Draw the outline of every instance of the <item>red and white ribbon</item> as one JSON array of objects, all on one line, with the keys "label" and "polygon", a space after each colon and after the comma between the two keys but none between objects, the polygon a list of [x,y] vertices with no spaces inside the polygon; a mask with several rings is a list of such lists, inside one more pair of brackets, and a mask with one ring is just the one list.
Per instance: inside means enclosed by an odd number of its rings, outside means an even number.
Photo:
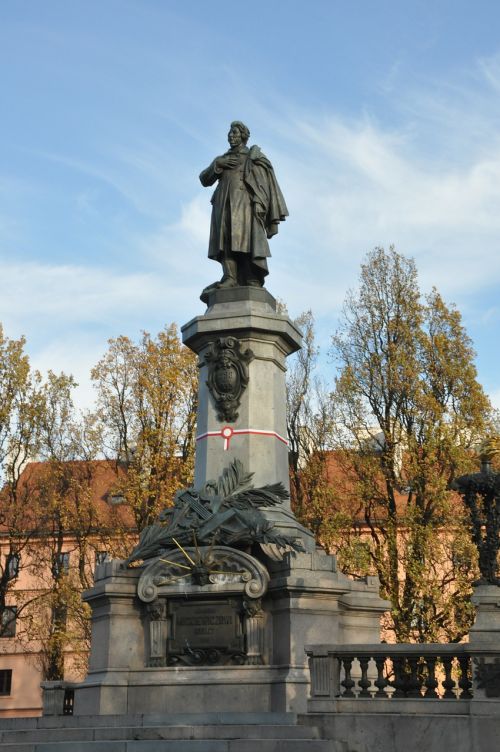
[{"label": "red and white ribbon", "polygon": [[196,437],[196,442],[210,437],[218,437],[224,439],[224,452],[229,449],[231,439],[235,436],[248,434],[253,435],[259,435],[273,437],[277,439],[287,446],[289,441],[275,431],[254,429],[234,429],[229,426],[225,426],[218,431],[209,431]]}]

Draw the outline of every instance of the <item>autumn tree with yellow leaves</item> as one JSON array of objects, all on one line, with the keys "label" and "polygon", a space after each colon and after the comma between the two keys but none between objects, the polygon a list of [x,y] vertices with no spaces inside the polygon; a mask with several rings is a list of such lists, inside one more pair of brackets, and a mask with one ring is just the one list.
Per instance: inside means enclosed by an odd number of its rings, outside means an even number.
[{"label": "autumn tree with yellow leaves", "polygon": [[294,511],[304,524],[318,536],[322,525],[329,516],[332,508],[333,490],[328,478],[327,466],[334,435],[334,431],[330,392],[324,380],[317,375],[316,368],[319,351],[315,339],[313,314],[309,309],[295,319],[294,323],[302,333],[303,340],[301,350],[289,359],[286,381],[287,409],[287,431],[289,443],[289,466],[291,501]]},{"label": "autumn tree with yellow leaves", "polygon": [[94,476],[99,470],[100,433],[95,427],[96,419],[89,415],[81,416],[74,406],[73,391],[76,385],[72,377],[50,372],[42,388],[43,410],[40,431],[39,459],[29,484],[38,509],[38,539],[31,553],[31,579],[37,596],[27,611],[24,621],[24,637],[26,641],[36,640],[39,646],[37,659],[45,679],[51,680],[64,678],[66,653],[71,653],[73,671],[84,666],[90,641],[90,615],[88,607],[81,599],[81,592],[92,585],[96,550],[102,550],[109,527],[109,520],[105,519],[94,491]]},{"label": "autumn tree with yellow leaves", "polygon": [[456,641],[468,632],[474,612],[469,599],[477,572],[477,553],[472,542],[467,512],[451,489],[452,479],[475,466],[475,448],[492,427],[492,408],[476,378],[473,347],[455,307],[447,305],[435,289],[427,297],[420,293],[415,263],[393,250],[378,249],[369,254],[361,269],[359,288],[348,294],[331,352],[335,364],[334,383],[330,387],[315,375],[317,352],[312,314],[306,311],[296,322],[305,335],[303,351],[292,357],[287,378],[288,422],[292,503],[297,516],[337,558],[341,569],[352,576],[379,575],[382,595],[390,601],[392,607],[385,625],[386,634],[399,641]]},{"label": "autumn tree with yellow leaves", "polygon": [[[191,481],[193,468],[197,385],[196,357],[182,345],[174,324],[153,338],[145,332],[138,344],[123,336],[109,342],[109,349],[91,373],[97,388],[97,410],[82,416],[76,409],[72,397],[76,384],[70,375],[49,373],[45,379],[31,369],[23,343],[0,336],[0,463],[2,470],[2,511],[4,556],[0,563],[0,613],[17,608],[17,640],[26,647],[36,645],[36,658],[45,679],[64,678],[69,654],[73,669],[84,666],[90,633],[89,610],[81,599],[81,592],[91,586],[97,552],[108,551],[113,555],[127,556],[139,531],[154,520],[160,510],[172,503],[175,492]],[[110,479],[108,501],[123,499],[123,505],[105,504],[95,494],[96,473],[104,471]],[[29,590],[18,586],[24,575],[29,575]]]},{"label": "autumn tree with yellow leaves", "polygon": [[93,370],[92,377],[97,390],[97,407],[106,455],[121,463],[126,470],[121,481],[116,485],[115,493],[121,494],[133,513],[138,532],[153,523],[161,510],[172,503],[175,492],[191,482],[193,474],[198,373],[196,356],[181,343],[176,326],[172,324],[164,329],[154,338],[146,332],[137,344],[125,336],[110,340],[109,349]]},{"label": "autumn tree with yellow leaves", "polygon": [[398,641],[458,640],[467,633],[473,616],[469,598],[476,562],[465,511],[450,487],[453,478],[472,467],[474,448],[491,427],[491,405],[477,380],[473,349],[456,308],[446,304],[435,288],[426,297],[420,293],[415,263],[392,249],[376,248],[361,267],[359,288],[347,295],[338,332],[334,335],[332,353],[339,368],[332,397],[332,413],[336,431],[336,456],[343,480],[335,488],[334,506],[344,518],[344,524],[333,528],[338,540],[329,540],[345,568],[351,568],[350,555],[364,562],[360,575],[371,571],[379,576],[383,594],[392,603],[388,626]]},{"label": "autumn tree with yellow leaves", "polygon": [[36,534],[37,508],[30,492],[20,480],[26,462],[38,452],[44,404],[40,374],[31,369],[28,357],[25,352],[25,339],[21,338],[17,340],[7,338],[0,324],[0,479],[1,483],[0,500],[0,530],[2,537],[3,556],[0,561],[0,636],[11,630],[16,609],[19,615],[27,603],[18,603],[14,593],[21,563]]},{"label": "autumn tree with yellow leaves", "polygon": [[[4,636],[11,634],[15,623],[16,639],[23,645],[29,644],[41,666],[43,678],[61,678],[64,674],[64,655],[69,646],[82,653],[88,629],[88,616],[81,602],[81,591],[90,584],[95,549],[101,528],[98,508],[91,492],[93,464],[99,450],[99,440],[90,418],[82,419],[73,407],[72,394],[75,384],[71,376],[50,374],[45,378],[30,366],[24,339],[14,340],[7,338],[0,326],[0,530],[2,549],[0,561],[0,628]],[[70,569],[64,565],[71,554],[74,564]]]}]

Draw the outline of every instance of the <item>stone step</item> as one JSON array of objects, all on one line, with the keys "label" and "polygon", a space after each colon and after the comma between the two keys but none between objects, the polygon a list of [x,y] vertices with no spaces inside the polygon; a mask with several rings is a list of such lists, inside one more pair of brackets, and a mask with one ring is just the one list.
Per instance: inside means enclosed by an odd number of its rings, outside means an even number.
[{"label": "stone step", "polygon": [[17,717],[9,718],[0,718],[0,730],[26,728],[62,728],[73,727],[77,728],[92,727],[135,726],[163,726],[172,725],[177,726],[200,725],[258,725],[262,726],[273,725],[297,725],[297,714],[284,712],[241,713],[237,712],[210,712],[208,713],[192,713],[124,715],[92,715],[48,716],[21,718]]},{"label": "stone step", "polygon": [[338,748],[334,743],[325,740],[295,739],[266,739],[262,740],[250,739],[210,740],[147,740],[121,741],[53,742],[6,744],[1,745],[2,752],[257,752],[256,748],[258,745],[258,752],[337,752]]},{"label": "stone step", "polygon": [[205,713],[200,714],[107,716],[78,716],[0,719],[0,752],[348,752],[348,746],[343,742],[321,739],[319,729],[313,725],[298,723],[296,713]]},{"label": "stone step", "polygon": [[319,739],[319,730],[313,726],[269,725],[218,724],[212,725],[113,726],[109,727],[81,727],[12,729],[0,731],[0,742],[4,745],[8,743],[59,742],[80,741],[78,742],[125,740],[220,740],[243,739]]}]

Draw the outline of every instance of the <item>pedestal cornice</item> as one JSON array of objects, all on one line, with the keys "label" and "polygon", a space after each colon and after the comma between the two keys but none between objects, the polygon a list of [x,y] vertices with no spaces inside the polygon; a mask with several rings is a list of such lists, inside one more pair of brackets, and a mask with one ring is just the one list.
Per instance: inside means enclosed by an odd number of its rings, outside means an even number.
[{"label": "pedestal cornice", "polygon": [[274,341],[288,355],[299,350],[302,343],[302,337],[300,332],[287,316],[276,313],[274,298],[263,288],[242,288],[216,291],[212,294],[206,314],[195,317],[181,328],[184,344],[197,353],[210,341],[217,337],[230,334],[246,339],[256,338],[265,341]]}]

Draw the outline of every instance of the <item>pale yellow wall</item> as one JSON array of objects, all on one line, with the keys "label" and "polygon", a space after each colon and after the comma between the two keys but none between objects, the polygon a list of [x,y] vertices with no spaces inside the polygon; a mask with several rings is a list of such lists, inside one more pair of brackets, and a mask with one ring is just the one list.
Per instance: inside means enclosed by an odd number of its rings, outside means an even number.
[{"label": "pale yellow wall", "polygon": [[3,652],[9,646],[1,644],[5,641],[11,643],[13,641],[3,638],[0,642],[0,669],[13,669],[11,695],[7,697],[0,695],[0,716],[26,716],[41,715],[42,701],[40,685],[40,672],[26,654],[19,654]]},{"label": "pale yellow wall", "polygon": [[[40,715],[42,711],[42,695],[40,685],[42,678],[41,672],[36,662],[36,654],[37,646],[34,642],[28,645],[22,644],[14,638],[5,638],[0,638],[0,669],[12,669],[12,683],[10,696],[0,696],[0,716],[29,716]],[[30,560],[27,552],[23,552],[20,571],[19,575],[14,584],[14,591],[30,596],[34,594],[46,580],[39,568],[35,549]],[[65,657],[66,670],[66,677],[69,681],[84,678],[74,670],[72,656],[69,652]],[[70,565],[75,563],[74,556],[75,542],[68,538],[64,550],[70,551]],[[16,605],[16,599],[13,593],[7,600],[8,605]],[[5,562],[5,552],[0,543],[0,555]],[[32,569],[31,564],[36,564]]]}]

